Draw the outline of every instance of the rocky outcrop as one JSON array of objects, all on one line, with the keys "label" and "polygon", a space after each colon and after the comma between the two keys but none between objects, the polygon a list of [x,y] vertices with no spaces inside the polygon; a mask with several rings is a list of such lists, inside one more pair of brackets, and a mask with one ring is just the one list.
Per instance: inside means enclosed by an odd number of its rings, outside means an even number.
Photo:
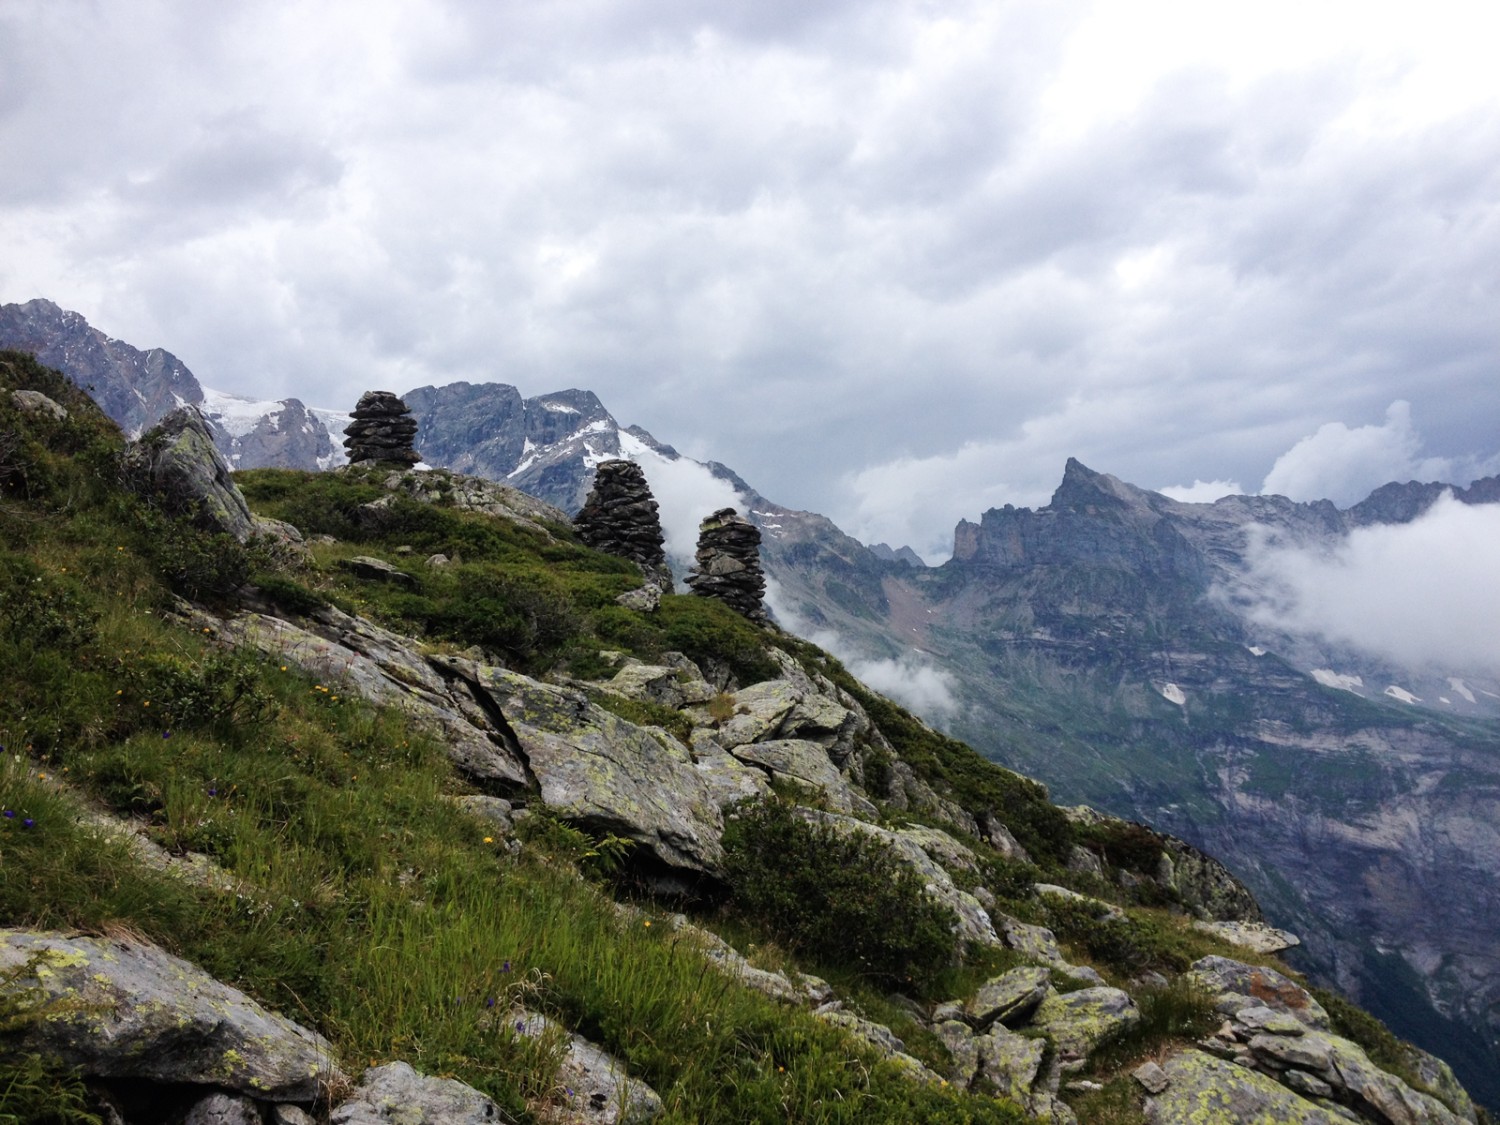
[{"label": "rocky outcrop", "polygon": [[[1165,1069],[1170,1083],[1152,1120],[1175,1121],[1186,1106],[1220,1090],[1216,1096],[1285,1106],[1285,1120],[1317,1120],[1318,1107],[1384,1125],[1457,1125],[1478,1120],[1472,1104],[1441,1067],[1430,1068],[1432,1091],[1446,1093],[1450,1105],[1374,1063],[1360,1046],[1334,1033],[1327,1013],[1307,991],[1280,972],[1222,957],[1206,957],[1193,964],[1192,978],[1214,998],[1216,1010],[1227,1017],[1218,1032]],[[1224,1083],[1225,1066],[1257,1073],[1264,1077]]]},{"label": "rocky outcrop", "polygon": [[694,594],[719,599],[742,615],[756,621],[765,620],[767,615],[762,600],[766,588],[759,558],[760,530],[730,507],[715,512],[701,523],[696,558],[697,570],[685,580]]},{"label": "rocky outcrop", "polygon": [[624,1064],[582,1037],[568,1032],[546,1016],[523,1010],[513,1014],[515,1032],[522,1037],[561,1040],[565,1048],[555,1079],[555,1091],[542,1115],[543,1120],[556,1120],[583,1125],[645,1125],[662,1112],[663,1104],[659,1094],[646,1083],[628,1075]]},{"label": "rocky outcrop", "polygon": [[217,448],[201,412],[189,405],[169,413],[159,424],[127,447],[121,464],[127,485],[172,517],[187,519],[206,531],[225,534],[244,544],[256,535],[275,547],[276,554],[286,562],[298,562],[306,556],[300,532],[289,524],[253,515],[232,478],[230,468]]},{"label": "rocky outcrop", "polygon": [[253,531],[254,518],[232,478],[231,471],[215,447],[202,414],[193,407],[183,407],[171,413],[127,449],[124,464],[127,482],[138,492],[146,496],[172,516],[188,518],[206,530],[227,534],[244,543]]},{"label": "rocky outcrop", "polygon": [[421,1075],[405,1062],[394,1062],[367,1069],[349,1098],[336,1107],[329,1118],[330,1125],[391,1125],[398,1122],[429,1123],[445,1125],[506,1125],[511,1121],[489,1097],[455,1080]]},{"label": "rocky outcrop", "polygon": [[22,930],[0,930],[0,971],[28,966],[12,983],[13,988],[32,991],[33,1002],[47,1006],[49,1016],[29,1024],[6,1047],[21,1053],[42,1053],[90,1078],[147,1078],[163,1084],[220,1087],[267,1101],[311,1103],[342,1077],[334,1063],[332,1047],[324,1038],[268,1011],[246,995],[211,978],[195,966],[146,943],[124,939],[76,937]]},{"label": "rocky outcrop", "polygon": [[638,563],[649,582],[665,593],[672,592],[672,579],[664,551],[664,537],[655,500],[640,466],[628,460],[607,460],[596,467],[593,487],[573,522],[580,537],[589,547]]},{"label": "rocky outcrop", "polygon": [[345,430],[344,444],[350,464],[368,461],[409,465],[414,465],[421,460],[413,445],[417,429],[417,423],[405,403],[393,393],[384,391],[370,391],[361,396],[352,414],[352,420]]}]

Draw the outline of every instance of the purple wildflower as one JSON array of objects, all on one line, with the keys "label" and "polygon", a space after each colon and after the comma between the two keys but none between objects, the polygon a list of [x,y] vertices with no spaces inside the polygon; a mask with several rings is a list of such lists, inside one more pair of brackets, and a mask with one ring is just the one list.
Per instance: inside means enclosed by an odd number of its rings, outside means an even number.
[{"label": "purple wildflower", "polygon": [[23,820],[23,829],[31,829],[34,825],[34,819],[29,817]]},{"label": "purple wildflower", "polygon": [[509,960],[505,960],[502,965],[502,973],[509,973],[512,969],[512,962]]},{"label": "purple wildflower", "polygon": [[14,811],[10,809],[4,809],[3,816],[8,819],[13,819],[16,815]]}]

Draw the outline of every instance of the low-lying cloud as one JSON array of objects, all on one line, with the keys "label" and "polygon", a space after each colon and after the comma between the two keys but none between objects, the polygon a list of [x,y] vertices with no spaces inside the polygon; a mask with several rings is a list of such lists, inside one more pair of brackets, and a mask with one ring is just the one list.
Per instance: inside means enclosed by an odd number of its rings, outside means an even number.
[{"label": "low-lying cloud", "polygon": [[1465,505],[1445,494],[1426,514],[1411,523],[1357,529],[1329,552],[1264,542],[1251,550],[1246,588],[1255,591],[1250,617],[1256,622],[1282,631],[1320,636],[1412,669],[1433,668],[1500,673],[1500,566],[1500,505]]},{"label": "low-lying cloud", "polygon": [[816,628],[795,610],[778,584],[768,576],[765,600],[778,622],[790,631],[817,645],[838,658],[853,675],[869,687],[894,700],[930,723],[940,725],[955,717],[960,707],[954,692],[955,678],[949,673],[928,662],[921,654],[907,653],[898,658],[872,658],[861,652],[842,634],[830,628]]}]

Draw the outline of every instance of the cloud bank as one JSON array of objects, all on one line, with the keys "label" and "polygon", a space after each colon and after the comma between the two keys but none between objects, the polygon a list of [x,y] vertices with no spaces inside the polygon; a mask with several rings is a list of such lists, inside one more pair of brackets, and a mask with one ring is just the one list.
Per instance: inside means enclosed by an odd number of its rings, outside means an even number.
[{"label": "cloud bank", "polygon": [[1500,505],[1464,505],[1446,494],[1425,514],[1409,524],[1358,528],[1329,553],[1263,543],[1251,552],[1247,588],[1255,591],[1251,619],[1278,630],[1324,637],[1410,669],[1431,668],[1500,674],[1500,533]]}]

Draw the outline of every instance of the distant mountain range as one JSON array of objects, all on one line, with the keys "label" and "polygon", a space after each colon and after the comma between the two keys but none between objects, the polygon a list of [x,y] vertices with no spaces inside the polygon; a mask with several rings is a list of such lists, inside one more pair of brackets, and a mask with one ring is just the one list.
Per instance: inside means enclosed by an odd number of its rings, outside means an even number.
[{"label": "distant mountain range", "polygon": [[[1354,529],[1411,522],[1450,489],[1439,483],[1388,483],[1354,508],[1241,495],[1206,504],[1179,503],[1071,461],[1045,509],[995,508],[957,526],[953,559],[929,568],[909,548],[859,544],[823,516],[775,505],[724,465],[685,458],[638,427],[621,427],[592,392],[572,389],[526,399],[510,385],[457,383],[405,392],[419,426],[417,446],[426,463],[506,482],[572,512],[582,504],[598,461],[623,455],[641,463],[656,493],[678,571],[691,556],[698,518],[730,503],[761,527],[770,601],[781,622],[841,654],[857,674],[999,761],[1045,780],[1059,797],[1151,823],[1215,853],[1251,885],[1276,922],[1304,936],[1303,965],[1349,991],[1408,1038],[1449,1058],[1478,1097],[1500,1105],[1500,706],[1495,670],[1402,669],[1312,635],[1278,631],[1251,619],[1232,593],[1247,571],[1252,538],[1270,532],[1291,543],[1333,546]],[[32,350],[85,386],[124,428],[136,432],[179,403],[198,404],[214,421],[220,446],[236,465],[323,468],[343,461],[335,439],[345,415],[309,409],[296,399],[260,403],[205,390],[170,352],[131,349],[44,300],[0,307],[0,346]],[[1464,504],[1500,503],[1500,477],[1452,491]]]}]

